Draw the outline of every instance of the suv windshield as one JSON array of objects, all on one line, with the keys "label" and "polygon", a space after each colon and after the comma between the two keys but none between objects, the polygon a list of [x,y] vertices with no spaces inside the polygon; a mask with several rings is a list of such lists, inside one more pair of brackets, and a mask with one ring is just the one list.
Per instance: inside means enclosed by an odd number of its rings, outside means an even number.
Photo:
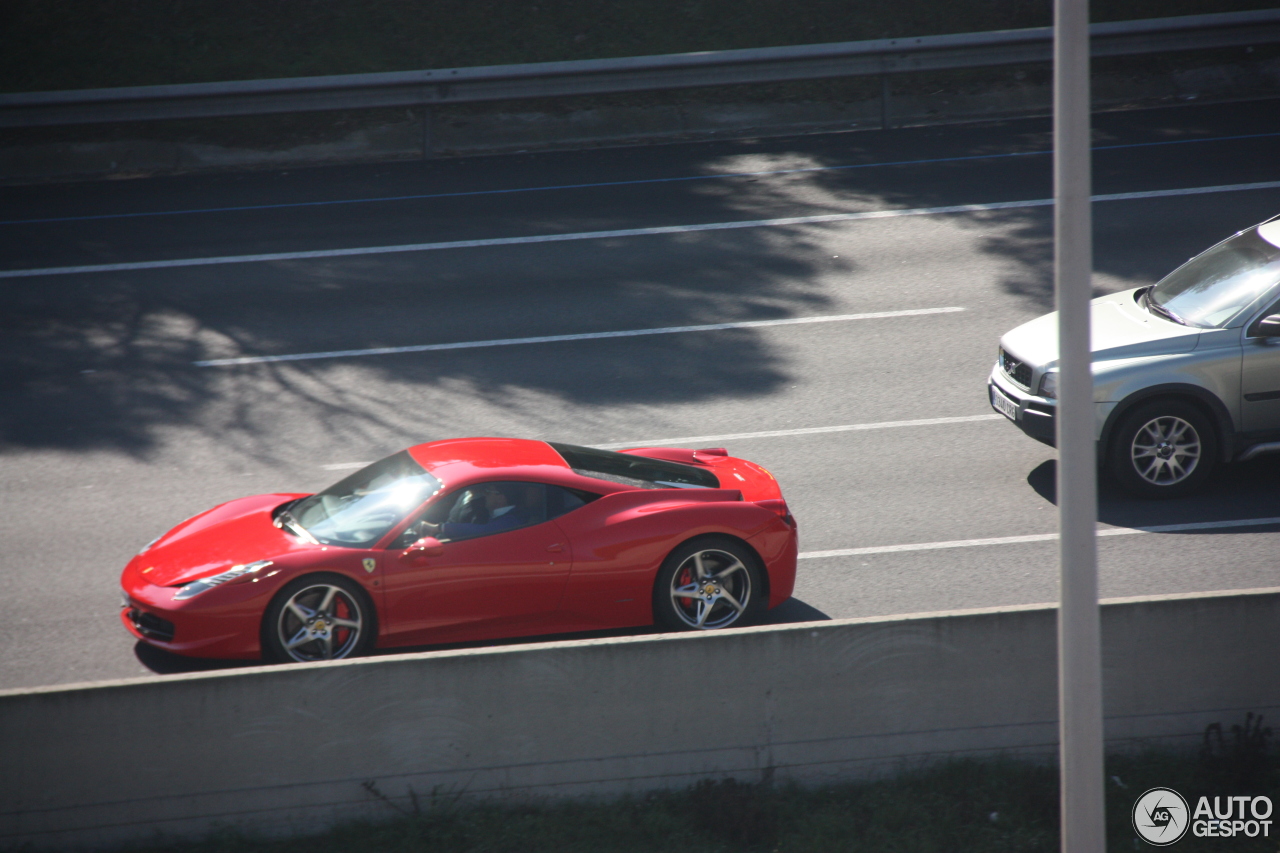
[{"label": "suv windshield", "polygon": [[565,460],[571,469],[581,475],[643,488],[721,488],[718,478],[709,471],[684,464],[621,453],[552,442],[548,442]]},{"label": "suv windshield", "polygon": [[1173,319],[1198,328],[1229,328],[1243,323],[1252,307],[1271,293],[1280,278],[1280,249],[1258,236],[1255,229],[1250,229],[1195,257],[1164,278],[1147,293],[1147,298],[1153,305],[1156,313],[1173,315]]},{"label": "suv windshield", "polygon": [[416,463],[406,450],[364,468],[325,490],[283,508],[279,516],[288,513],[321,544],[353,547],[370,547],[413,510],[441,488],[441,482]]}]

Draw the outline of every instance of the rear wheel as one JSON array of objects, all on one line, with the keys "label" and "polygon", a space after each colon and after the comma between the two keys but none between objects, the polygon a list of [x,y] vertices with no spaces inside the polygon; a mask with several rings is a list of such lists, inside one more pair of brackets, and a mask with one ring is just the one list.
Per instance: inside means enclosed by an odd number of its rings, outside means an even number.
[{"label": "rear wheel", "polygon": [[335,574],[300,578],[285,586],[275,597],[266,612],[262,628],[264,650],[269,658],[281,662],[304,662],[341,659],[365,653],[372,644],[376,634],[374,614],[362,590],[347,578]]},{"label": "rear wheel", "polygon": [[1186,495],[1204,486],[1213,472],[1217,454],[1217,440],[1211,421],[1195,406],[1176,400],[1161,400],[1139,405],[1125,416],[1117,427],[1108,455],[1110,470],[1125,489],[1140,496],[1158,498]]},{"label": "rear wheel", "polygon": [[764,580],[755,555],[748,547],[737,541],[722,537],[692,540],[675,549],[664,562],[655,582],[653,601],[655,619],[659,625],[669,630],[708,630],[752,624],[764,607]]}]

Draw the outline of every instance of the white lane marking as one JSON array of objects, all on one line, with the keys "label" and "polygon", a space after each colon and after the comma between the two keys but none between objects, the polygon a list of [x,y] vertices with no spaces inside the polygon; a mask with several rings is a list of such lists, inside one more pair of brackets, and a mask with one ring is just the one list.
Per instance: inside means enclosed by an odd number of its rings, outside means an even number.
[{"label": "white lane marking", "polygon": [[[142,270],[240,263],[266,262],[444,250],[689,233],[697,232],[842,222],[896,217],[964,213],[1051,206],[1054,199],[1027,200],[980,204],[953,205],[925,208],[883,210],[768,219],[555,234],[322,250],[272,253],[26,269],[0,270],[0,278],[17,278],[56,275]],[[1131,200],[1280,188],[1280,181],[1250,183],[1098,195],[1092,196],[1094,202]]]},{"label": "white lane marking", "polygon": [[[800,559],[812,559],[936,550],[1055,541],[1059,538],[1058,532],[1017,536],[960,540],[806,552],[798,554]],[[1246,527],[1280,524],[1280,517],[1243,519],[1209,522],[1199,522],[1132,528],[1099,528],[1096,536],[1103,537],[1155,533],[1164,533]]]},{"label": "white lane marking", "polygon": [[[694,444],[733,440],[792,436],[905,427],[927,426],[1006,419],[1002,414],[978,415],[844,425],[771,431],[676,438],[589,445],[602,449],[614,449],[671,445]],[[338,471],[365,467],[372,463],[366,461],[327,464],[319,467],[324,470]]]},{"label": "white lane marking", "polygon": [[1006,419],[1002,414],[984,414],[979,415],[882,422],[742,433],[697,436],[593,445],[602,449],[614,449],[670,445],[693,445],[733,440],[795,436],[841,432],[938,425]]},{"label": "white lane marking", "polygon": [[946,307],[838,315],[824,315],[808,317],[615,331],[419,345],[264,356],[247,356],[205,360],[192,362],[196,367],[211,367],[323,359],[495,347],[555,342],[576,341],[697,332],[836,322],[916,316],[960,312],[965,308]]}]

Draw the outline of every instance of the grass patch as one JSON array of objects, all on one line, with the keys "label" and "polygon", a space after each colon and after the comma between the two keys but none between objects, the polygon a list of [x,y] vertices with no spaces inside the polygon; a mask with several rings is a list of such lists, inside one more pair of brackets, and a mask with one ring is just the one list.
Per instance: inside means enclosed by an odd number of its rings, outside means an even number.
[{"label": "grass patch", "polygon": [[[0,4],[0,91],[15,92],[371,72],[674,53],[1042,26],[1050,23],[1051,3],[1022,0],[805,0],[548,0],[7,0]],[[1092,4],[1094,21],[1119,20],[1272,7],[1275,0],[1110,0]]]},{"label": "grass patch", "polygon": [[[811,788],[755,785],[726,780],[704,781],[684,790],[604,801],[574,801],[519,805],[461,804],[443,799],[421,803],[417,813],[400,816],[388,807],[388,821],[351,823],[319,836],[266,842],[224,832],[201,843],[139,848],[146,853],[310,853],[315,849],[389,853],[579,853],[835,853],[949,853],[977,849],[985,853],[1057,851],[1059,843],[1057,773],[1055,767],[1004,757],[947,761],[907,770],[882,780]],[[1107,766],[1108,849],[1147,849],[1131,829],[1130,812],[1137,797],[1153,786],[1173,787],[1194,806],[1199,796],[1266,795],[1280,804],[1280,762],[1269,743],[1270,732],[1252,721],[1217,738],[1211,730],[1200,753],[1158,749],[1110,756]],[[1274,825],[1271,838],[1183,838],[1175,848],[1182,853],[1275,851],[1278,841]]]}]

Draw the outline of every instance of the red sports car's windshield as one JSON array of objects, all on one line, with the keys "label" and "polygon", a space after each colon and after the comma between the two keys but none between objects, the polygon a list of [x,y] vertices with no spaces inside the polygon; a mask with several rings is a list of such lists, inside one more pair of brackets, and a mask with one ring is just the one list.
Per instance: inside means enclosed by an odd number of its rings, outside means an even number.
[{"label": "red sports car's windshield", "polygon": [[362,469],[322,492],[300,500],[286,509],[307,532],[321,544],[351,547],[370,547],[413,510],[441,488],[441,482],[415,462],[406,450]]}]

